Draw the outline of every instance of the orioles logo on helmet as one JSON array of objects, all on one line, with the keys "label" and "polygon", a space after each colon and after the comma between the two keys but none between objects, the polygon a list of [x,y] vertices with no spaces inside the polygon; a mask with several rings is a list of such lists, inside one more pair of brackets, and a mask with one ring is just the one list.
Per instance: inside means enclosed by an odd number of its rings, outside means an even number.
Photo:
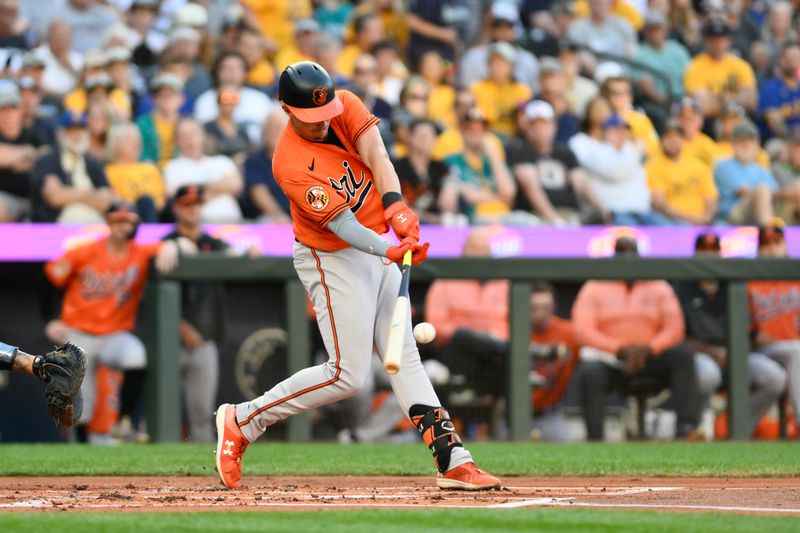
[{"label": "orioles logo on helmet", "polygon": [[330,199],[328,192],[321,186],[311,186],[306,192],[305,196],[308,203],[314,210],[320,211],[326,208]]},{"label": "orioles logo on helmet", "polygon": [[315,105],[319,106],[323,105],[327,102],[328,96],[328,88],[323,86],[317,88],[313,90],[312,95],[312,100]]}]

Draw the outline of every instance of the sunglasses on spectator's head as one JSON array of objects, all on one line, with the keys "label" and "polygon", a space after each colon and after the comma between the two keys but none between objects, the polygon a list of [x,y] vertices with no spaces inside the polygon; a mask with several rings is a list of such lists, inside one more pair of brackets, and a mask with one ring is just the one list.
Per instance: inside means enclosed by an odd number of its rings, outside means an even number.
[{"label": "sunglasses on spectator's head", "polygon": [[240,96],[237,92],[231,91],[227,91],[219,93],[219,103],[223,105],[237,105],[240,101]]}]

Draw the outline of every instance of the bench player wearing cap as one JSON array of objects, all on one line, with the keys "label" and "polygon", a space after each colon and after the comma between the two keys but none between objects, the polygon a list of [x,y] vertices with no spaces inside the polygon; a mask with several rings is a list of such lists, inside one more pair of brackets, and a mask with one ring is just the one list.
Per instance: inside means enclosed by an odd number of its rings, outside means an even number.
[{"label": "bench player wearing cap", "polygon": [[[411,250],[414,265],[426,259],[428,244],[419,244],[419,218],[402,202],[399,183],[377,129],[378,119],[370,114],[358,98],[349,91],[335,91],[329,74],[313,62],[298,62],[284,69],[279,82],[279,97],[290,119],[277,144],[273,164],[275,177],[289,199],[296,241],[293,254],[295,268],[312,300],[329,359],[325,364],[301,370],[256,399],[236,405],[224,404],[219,407],[216,420],[218,436],[216,464],[221,480],[230,489],[240,485],[242,457],[247,447],[271,425],[287,417],[351,396],[363,386],[369,372],[373,344],[381,357],[385,351],[393,307],[399,288],[401,274],[393,263],[401,261],[405,251]],[[402,368],[389,378],[400,405],[419,430],[434,457],[439,488],[476,490],[501,487],[498,479],[476,468],[425,374],[409,324],[406,334]],[[395,247],[379,236],[387,231],[390,223],[401,243]]]}]

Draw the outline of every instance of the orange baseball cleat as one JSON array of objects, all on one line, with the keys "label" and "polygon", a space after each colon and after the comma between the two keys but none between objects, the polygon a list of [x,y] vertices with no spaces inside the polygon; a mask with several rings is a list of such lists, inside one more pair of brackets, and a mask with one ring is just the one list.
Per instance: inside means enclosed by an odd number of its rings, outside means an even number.
[{"label": "orange baseball cleat", "polygon": [[501,489],[501,481],[497,478],[481,470],[472,462],[468,462],[437,476],[437,484],[440,489],[463,490],[476,490],[497,489]]},{"label": "orange baseball cleat", "polygon": [[216,410],[216,429],[218,438],[216,452],[216,469],[223,484],[230,489],[234,489],[238,487],[241,481],[241,463],[242,457],[249,443],[239,428],[236,419],[236,406],[228,404],[223,404]]}]

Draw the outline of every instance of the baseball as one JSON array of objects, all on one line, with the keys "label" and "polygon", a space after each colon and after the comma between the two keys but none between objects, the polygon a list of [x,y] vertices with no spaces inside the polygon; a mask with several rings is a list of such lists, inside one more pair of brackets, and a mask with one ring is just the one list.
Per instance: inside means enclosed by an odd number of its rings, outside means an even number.
[{"label": "baseball", "polygon": [[436,335],[436,331],[434,327],[431,323],[427,322],[422,322],[413,327],[413,333],[415,338],[418,343],[422,344],[426,344],[431,342],[435,339]]}]

